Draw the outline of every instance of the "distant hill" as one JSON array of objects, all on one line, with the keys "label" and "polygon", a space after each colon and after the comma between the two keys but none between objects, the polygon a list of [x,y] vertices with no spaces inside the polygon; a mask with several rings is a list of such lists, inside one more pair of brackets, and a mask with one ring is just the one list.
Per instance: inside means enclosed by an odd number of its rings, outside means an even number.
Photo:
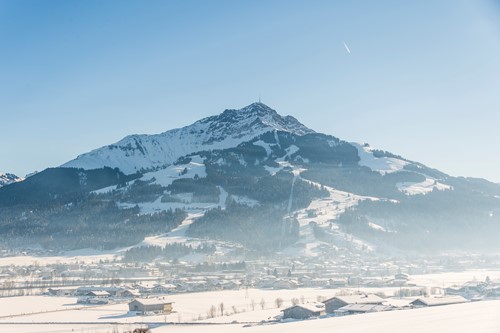
[{"label": "distant hill", "polygon": [[1,173],[0,171],[0,187],[1,187],[17,182],[22,181],[25,179],[10,173]]}]

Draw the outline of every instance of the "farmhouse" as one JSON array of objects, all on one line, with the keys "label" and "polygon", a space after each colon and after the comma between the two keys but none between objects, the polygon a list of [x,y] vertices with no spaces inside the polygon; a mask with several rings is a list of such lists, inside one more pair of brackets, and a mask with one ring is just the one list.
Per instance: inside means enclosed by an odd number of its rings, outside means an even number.
[{"label": "farmhouse", "polygon": [[137,298],[141,296],[141,294],[138,290],[132,289],[125,289],[117,293],[118,298],[119,297],[128,298]]},{"label": "farmhouse", "polygon": [[283,318],[285,319],[289,318],[298,319],[306,319],[312,317],[316,317],[325,314],[324,304],[320,303],[308,303],[304,304],[300,304],[287,308],[283,310]]},{"label": "farmhouse", "polygon": [[359,295],[337,296],[333,297],[322,302],[325,304],[325,309],[327,313],[335,313],[335,311],[347,305],[354,304],[367,304],[378,305],[382,304],[384,300],[376,295],[370,294],[357,294]]},{"label": "farmhouse", "polygon": [[349,304],[337,310],[335,310],[335,314],[338,315],[343,315],[360,314],[372,312],[377,312],[394,310],[395,308],[391,306],[386,305],[372,304]]},{"label": "farmhouse", "polygon": [[111,294],[106,291],[100,291],[102,290],[94,291],[96,290],[92,291],[91,291],[85,294],[85,296],[93,297],[98,298],[108,298],[110,295]]},{"label": "farmhouse", "polygon": [[172,311],[172,302],[167,302],[161,299],[153,298],[146,298],[144,299],[135,299],[129,303],[129,311],[133,311],[141,314],[158,313],[170,314]]},{"label": "farmhouse", "polygon": [[425,307],[436,306],[456,304],[468,302],[464,297],[460,296],[450,296],[448,297],[422,297],[415,300],[410,303],[410,305],[417,308],[418,307]]},{"label": "farmhouse", "polygon": [[47,292],[49,294],[47,295],[56,296],[72,296],[74,295],[76,291],[76,287],[73,288],[69,287],[67,288],[49,288]]}]

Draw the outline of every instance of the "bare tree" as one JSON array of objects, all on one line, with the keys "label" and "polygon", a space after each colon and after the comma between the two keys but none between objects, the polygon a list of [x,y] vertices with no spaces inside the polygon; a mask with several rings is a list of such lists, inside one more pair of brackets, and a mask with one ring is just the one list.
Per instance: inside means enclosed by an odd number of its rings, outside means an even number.
[{"label": "bare tree", "polygon": [[266,304],[266,302],[263,297],[260,302],[261,309],[264,309]]},{"label": "bare tree", "polygon": [[278,298],[275,299],[275,303],[277,308],[281,308],[281,307],[283,304],[283,299],[278,297]]},{"label": "bare tree", "polygon": [[298,298],[292,298],[291,303],[292,301],[292,305],[294,305],[294,306],[299,304],[299,302],[300,302]]},{"label": "bare tree", "polygon": [[300,298],[301,304],[304,304],[305,303],[305,299],[304,295],[301,295]]},{"label": "bare tree", "polygon": [[212,305],[207,313],[207,317],[209,318],[213,318],[216,317],[217,311],[217,309],[215,305]]},{"label": "bare tree", "polygon": [[251,303],[252,311],[256,310],[255,309],[256,303],[254,299],[252,299],[250,305]]},{"label": "bare tree", "polygon": [[224,314],[224,304],[222,301],[219,305],[220,315],[223,316]]}]

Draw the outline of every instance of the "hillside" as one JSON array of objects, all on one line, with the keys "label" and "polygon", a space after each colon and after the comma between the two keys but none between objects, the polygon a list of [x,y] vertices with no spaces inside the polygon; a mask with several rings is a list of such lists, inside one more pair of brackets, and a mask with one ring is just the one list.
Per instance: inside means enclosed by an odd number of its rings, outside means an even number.
[{"label": "hillside", "polygon": [[[136,244],[147,236],[164,234],[167,244],[170,231],[182,224],[182,241],[195,246],[201,240],[239,253],[240,246],[253,253],[292,256],[327,256],[345,251],[360,253],[398,253],[467,250],[489,251],[499,249],[495,237],[500,230],[500,186],[482,179],[455,177],[392,153],[372,148],[367,144],[350,143],[330,135],[318,133],[309,129],[290,116],[283,117],[262,103],[254,103],[240,110],[227,110],[219,115],[203,119],[187,127],[149,136],[130,136],[117,143],[83,154],[59,168],[48,169],[19,183],[0,188],[0,228],[11,246],[30,242],[53,248],[75,248],[84,247],[109,248]],[[105,231],[110,241],[94,236]],[[181,222],[186,217],[190,223]]]}]

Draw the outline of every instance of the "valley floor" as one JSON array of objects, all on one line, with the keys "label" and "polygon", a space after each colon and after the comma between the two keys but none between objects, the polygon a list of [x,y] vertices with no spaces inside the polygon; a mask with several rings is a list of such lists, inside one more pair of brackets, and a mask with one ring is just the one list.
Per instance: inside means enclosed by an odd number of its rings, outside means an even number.
[{"label": "valley floor", "polygon": [[[228,324],[213,325],[207,324],[161,324],[152,329],[152,333],[164,333],[169,332],[178,333],[191,332],[218,333],[241,332],[252,333],[256,332],[269,333],[285,332],[289,333],[309,331],[322,332],[365,333],[363,332],[382,333],[400,332],[411,333],[440,333],[453,332],[496,333],[500,331],[500,301],[484,301],[471,303],[419,309],[375,313],[332,318],[317,319],[293,322],[256,325]],[[27,322],[22,324],[1,324],[0,328],[2,332],[39,333],[71,332],[102,333],[122,332],[138,326],[126,323],[118,325],[94,324],[68,324],[63,322],[70,319],[62,315],[60,324],[50,323],[44,324]]]},{"label": "valley floor", "polygon": [[[430,333],[465,332],[500,333],[500,300],[489,300],[428,308],[400,310],[339,317],[326,317],[301,321],[280,321],[282,309],[291,306],[293,297],[299,299],[301,303],[313,302],[334,296],[341,289],[304,288],[281,290],[253,289],[246,289],[174,294],[163,297],[174,303],[174,313],[167,315],[140,316],[128,311],[127,301],[103,305],[88,305],[76,304],[76,297],[30,296],[8,297],[0,298],[0,332],[39,333],[120,333],[129,332],[138,327],[151,327],[152,333],[181,332],[227,333],[232,332],[267,332],[271,333],[303,331],[357,333],[365,332],[380,333],[402,332],[409,333],[425,332]],[[476,279],[483,280],[486,275],[496,279],[500,276],[500,271],[492,270],[472,270],[458,273],[447,273],[412,276],[412,282],[420,286],[450,285]],[[385,302],[397,306],[406,306],[417,297],[398,298],[394,297],[397,287],[384,287],[382,288],[360,288],[359,291],[370,293],[384,293],[388,297]],[[217,309],[216,317],[209,316],[209,310],[214,305]],[[279,308],[276,303],[277,298],[283,299],[283,303]],[[219,312],[223,303],[224,315]]]}]

